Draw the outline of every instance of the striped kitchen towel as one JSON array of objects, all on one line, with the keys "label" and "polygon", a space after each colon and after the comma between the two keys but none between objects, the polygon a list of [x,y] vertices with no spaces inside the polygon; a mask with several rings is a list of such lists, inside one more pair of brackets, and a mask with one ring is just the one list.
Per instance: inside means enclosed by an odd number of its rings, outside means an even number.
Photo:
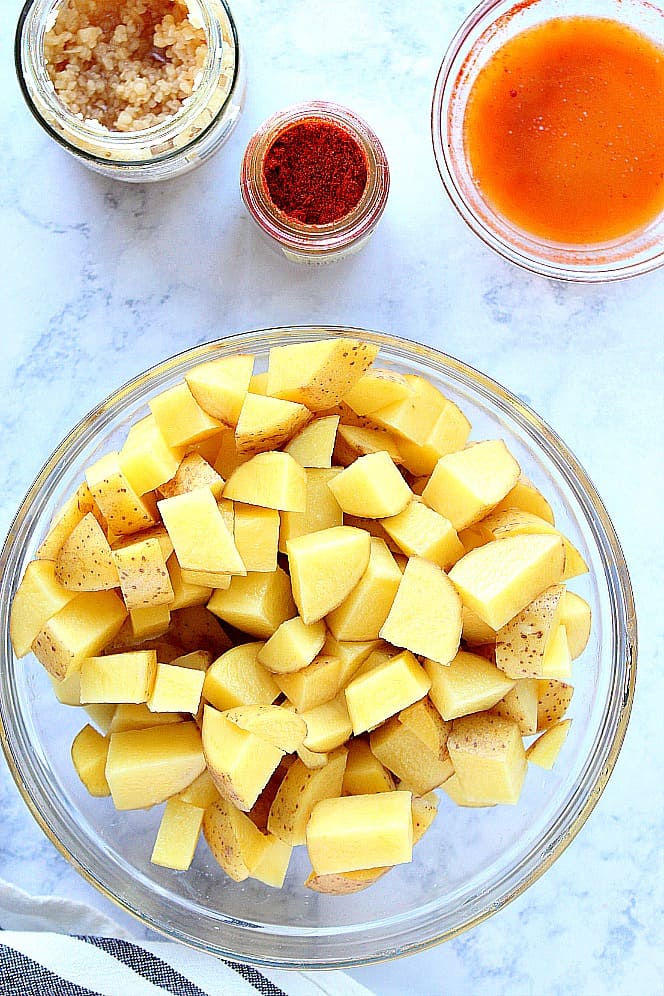
[{"label": "striped kitchen towel", "polygon": [[[0,881],[0,928],[0,964],[0,996],[162,996],[166,993],[176,996],[287,996],[370,996],[370,992],[342,971],[316,972],[257,969],[247,965],[213,957],[170,941],[135,941],[109,919],[84,904],[50,897],[32,897],[11,884]],[[85,933],[71,932],[78,925]]]}]

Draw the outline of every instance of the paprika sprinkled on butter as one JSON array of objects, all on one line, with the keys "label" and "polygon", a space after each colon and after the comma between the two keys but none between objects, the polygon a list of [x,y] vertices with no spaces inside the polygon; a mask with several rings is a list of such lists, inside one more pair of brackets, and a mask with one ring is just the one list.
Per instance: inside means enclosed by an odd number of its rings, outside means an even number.
[{"label": "paprika sprinkled on butter", "polygon": [[289,126],[277,136],[268,149],[263,164],[263,176],[269,195],[276,206],[287,215],[305,224],[322,225],[333,223],[348,214],[360,201],[367,185],[368,171],[366,154],[356,140],[338,124],[318,118],[310,118]]}]

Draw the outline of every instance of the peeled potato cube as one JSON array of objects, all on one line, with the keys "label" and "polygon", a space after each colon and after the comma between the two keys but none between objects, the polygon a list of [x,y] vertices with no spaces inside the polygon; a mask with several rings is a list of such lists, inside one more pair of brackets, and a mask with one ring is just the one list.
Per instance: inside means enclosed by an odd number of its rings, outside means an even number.
[{"label": "peeled potato cube", "polygon": [[307,732],[302,746],[305,751],[316,753],[328,753],[345,744],[352,732],[352,726],[347,706],[344,697],[340,696],[302,711],[300,715],[307,725]]},{"label": "peeled potato cube", "polygon": [[371,413],[371,421],[395,434],[398,442],[402,439],[420,445],[425,443],[447,401],[441,393],[424,378],[417,375],[403,375],[411,392],[402,400],[393,402]]},{"label": "peeled potato cube", "polygon": [[381,523],[383,527],[402,552],[409,556],[418,556],[431,561],[446,571],[464,555],[464,549],[451,522],[420,501],[412,500],[403,511],[394,516],[383,519]]},{"label": "peeled potato cube", "polygon": [[82,592],[66,604],[45,622],[32,644],[32,651],[40,662],[55,679],[62,680],[78,667],[83,659],[98,654],[113,638],[119,631],[127,615],[127,611],[122,601],[114,591]]},{"label": "peeled potato cube", "polygon": [[86,658],[81,662],[80,672],[81,702],[132,703],[145,702],[152,691],[157,665],[157,656],[154,650],[137,650],[116,654],[111,654]]},{"label": "peeled potato cube", "polygon": [[348,754],[342,789],[344,795],[358,795],[391,791],[395,789],[395,782],[391,773],[381,762],[371,748],[366,740],[359,738],[353,738],[348,745]]},{"label": "peeled potato cube", "polygon": [[304,469],[290,454],[280,451],[270,451],[257,454],[234,470],[227,481],[224,491],[224,496],[235,501],[285,511],[304,512],[306,505],[307,478]]},{"label": "peeled potato cube", "polygon": [[305,843],[306,837],[306,828],[314,805],[322,799],[340,795],[347,756],[347,749],[340,748],[331,754],[328,760],[321,767],[314,769],[308,768],[300,758],[296,759],[286,773],[278,789],[270,809],[268,820],[268,831],[289,845],[294,846]]},{"label": "peeled potato cube", "polygon": [[262,665],[274,674],[284,674],[300,670],[312,663],[322,648],[326,638],[326,624],[321,620],[308,624],[304,623],[301,617],[296,615],[282,623],[258,652],[258,659]]},{"label": "peeled potato cube", "polygon": [[397,646],[404,647],[413,652],[445,664],[452,660],[458,649],[461,635],[462,617],[460,599],[448,576],[437,565],[418,557],[410,557],[407,563],[390,611],[380,631],[380,637]]},{"label": "peeled potato cube", "polygon": [[371,536],[369,561],[365,571],[358,583],[340,605],[325,617],[327,625],[336,639],[344,641],[363,641],[376,639],[392,605],[401,580],[401,572],[384,540]]},{"label": "peeled potato cube", "polygon": [[229,426],[236,426],[244,399],[248,391],[254,365],[254,357],[249,354],[238,354],[233,356],[222,357],[196,366],[185,374],[185,380],[190,391],[200,407],[215,419]]},{"label": "peeled potato cube", "polygon": [[173,553],[167,560],[166,564],[173,592],[173,598],[168,607],[173,611],[190,606],[205,605],[212,593],[213,587],[186,581],[183,577],[181,569],[176,557]]},{"label": "peeled potato cube", "polygon": [[564,567],[564,547],[560,536],[527,534],[490,542],[469,552],[454,565],[449,574],[464,604],[497,631],[547,588],[560,581]]},{"label": "peeled potato cube", "polygon": [[494,511],[496,512],[514,508],[518,508],[538,516],[553,525],[555,521],[551,506],[534,484],[522,475],[514,486],[500,502],[495,506]]},{"label": "peeled potato cube", "polygon": [[203,697],[218,710],[222,711],[243,705],[262,704],[271,704],[279,696],[280,691],[272,676],[258,660],[258,653],[265,644],[254,641],[249,643],[239,645],[228,650],[215,660],[206,671],[203,689]]},{"label": "peeled potato cube", "polygon": [[440,787],[455,804],[462,807],[473,808],[491,807],[496,804],[490,800],[484,801],[469,797],[464,791],[460,782],[457,774],[453,773]]},{"label": "peeled potato cube", "polygon": [[552,768],[568,735],[572,720],[568,719],[559,722],[545,730],[527,749],[526,756],[528,761],[548,770]]},{"label": "peeled potato cube", "polygon": [[269,355],[267,389],[268,395],[304,404],[312,411],[319,411],[336,405],[370,366],[378,352],[379,346],[352,338],[345,337],[334,339],[294,344],[272,348]]},{"label": "peeled potato cube", "polygon": [[252,870],[250,877],[274,888],[281,888],[284,883],[292,852],[292,847],[271,834],[265,834],[265,846],[258,861]]},{"label": "peeled potato cube", "polygon": [[119,467],[138,496],[152,491],[169,481],[176,473],[182,454],[181,449],[169,446],[158,427],[154,415],[150,414],[130,427],[124,443],[119,452]]},{"label": "peeled potato cube", "polygon": [[293,596],[300,615],[306,624],[316,622],[340,605],[359,581],[368,565],[370,553],[370,539],[368,534],[354,527],[339,526],[307,534],[288,541],[287,549]]},{"label": "peeled potato cube", "polygon": [[187,718],[179,713],[159,713],[149,710],[146,703],[120,703],[115,706],[108,732],[112,733],[136,729],[144,729],[150,727],[178,723]]},{"label": "peeled potato cube", "polygon": [[218,433],[222,427],[222,423],[202,409],[196,401],[187,384],[183,381],[151,399],[149,405],[162,435],[169,446],[176,447],[196,443]]},{"label": "peeled potato cube", "polygon": [[401,373],[387,369],[373,367],[364,374],[344,396],[344,401],[357,415],[367,415],[388,405],[408,397],[412,392],[407,380]]},{"label": "peeled potato cube", "polygon": [[297,609],[294,601],[289,576],[278,566],[276,571],[270,573],[260,572],[250,572],[244,577],[235,576],[226,590],[216,589],[207,604],[209,611],[231,625],[254,637],[266,639],[273,635],[282,623],[296,615]]},{"label": "peeled potato cube", "polygon": [[339,415],[331,415],[318,418],[301,428],[283,448],[288,453],[300,464],[305,468],[312,468],[325,469],[331,467],[333,453],[339,420]]},{"label": "peeled potato cube", "polygon": [[319,469],[315,468],[306,468],[306,499],[305,508],[303,512],[285,511],[280,512],[280,525],[279,548],[280,552],[286,552],[288,540],[310,533],[337,526],[341,526],[344,521],[343,513],[328,485],[341,471],[340,467]]},{"label": "peeled potato cube", "polygon": [[491,708],[514,686],[514,680],[509,678],[493,664],[479,655],[460,650],[448,666],[444,666],[430,660],[424,661],[424,667],[431,681],[430,698],[444,719],[451,720],[461,716]]},{"label": "peeled potato cube", "polygon": [[208,704],[204,709],[202,727],[202,739],[205,759],[213,780],[221,795],[239,809],[245,811],[250,810],[282,758],[284,752],[255,734],[238,726]]},{"label": "peeled potato cube", "polygon": [[565,626],[560,623],[556,628],[548,644],[543,658],[541,675],[545,678],[555,678],[564,680],[570,678],[572,673],[572,659],[570,654]]},{"label": "peeled potato cube", "polygon": [[486,440],[440,458],[422,495],[424,502],[452,522],[457,532],[478,521],[505,496],[518,480],[520,468],[502,440]]},{"label": "peeled potato cube", "polygon": [[521,734],[516,723],[488,713],[479,713],[455,719],[448,741],[448,749],[464,795],[473,802],[515,804],[518,800],[526,773],[527,763]]},{"label": "peeled potato cube", "polygon": [[347,467],[352,464],[360,457],[384,451],[396,465],[401,465],[403,461],[397,442],[386,430],[361,426],[352,426],[341,423],[338,429],[333,458],[335,463]]},{"label": "peeled potato cube", "polygon": [[205,810],[176,798],[167,800],[151,856],[151,863],[176,870],[186,870],[190,867],[199,838]]},{"label": "peeled potato cube", "polygon": [[275,572],[277,565],[280,519],[278,510],[258,506],[236,503],[234,519],[234,540],[247,572]]},{"label": "peeled potato cube", "polygon": [[12,602],[10,616],[10,637],[15,655],[20,658],[28,654],[35,639],[46,622],[76,596],[76,592],[65,588],[55,579],[55,563],[50,560],[33,560],[28,564]]},{"label": "peeled potato cube", "polygon": [[192,782],[192,783],[174,797],[195,807],[205,810],[214,802],[220,798],[218,791],[207,768]]},{"label": "peeled potato cube", "polygon": [[496,641],[496,631],[481,619],[474,611],[463,605],[462,608],[462,637],[466,644],[470,646],[479,646],[494,645]]},{"label": "peeled potato cube", "polygon": [[205,678],[205,673],[197,669],[182,667],[175,664],[158,663],[156,669],[152,690],[147,700],[148,709],[158,712],[178,712],[196,714],[200,705],[202,690]]},{"label": "peeled potato cube", "polygon": [[565,547],[565,566],[561,580],[567,580],[587,572],[588,567],[579,551],[566,536],[565,536],[546,519],[520,509],[509,508],[499,511],[495,510],[480,523],[480,527],[485,533],[488,539],[500,539],[510,536],[526,533],[549,533],[560,535]]},{"label": "peeled potato cube", "polygon": [[425,484],[440,458],[448,454],[463,449],[466,445],[471,428],[469,421],[454,403],[446,399],[443,407],[422,443],[418,443],[408,439],[399,439],[399,448],[404,465],[412,474],[425,476]]},{"label": "peeled potato cube", "polygon": [[393,865],[410,862],[412,858],[413,834],[410,791],[389,792],[331,798],[319,801],[313,809],[307,826],[306,839],[308,852],[314,872],[318,875],[341,872],[384,865]]},{"label": "peeled potato cube", "polygon": [[199,731],[193,720],[134,730],[111,733],[106,770],[106,775],[115,807],[120,810],[146,808],[161,802],[183,790],[201,774],[206,764]]},{"label": "peeled potato cube", "polygon": [[275,674],[275,680],[281,690],[299,711],[311,709],[326,702],[335,697],[342,687],[343,667],[339,658],[320,656],[306,667],[293,672]]},{"label": "peeled potato cube", "polygon": [[384,766],[396,776],[402,786],[419,795],[423,795],[443,784],[451,775],[453,770],[447,747],[447,739],[451,725],[440,720],[439,744],[435,748],[422,739],[417,729],[401,721],[402,714],[393,717],[371,732],[370,737],[371,750]]},{"label": "peeled potato cube", "polygon": [[109,739],[103,736],[90,725],[85,725],[74,738],[71,749],[72,761],[79,777],[91,795],[97,797],[104,797],[110,795],[110,789],[106,778],[105,771],[109,745]]},{"label": "peeled potato cube", "polygon": [[427,694],[430,686],[430,680],[416,658],[407,649],[374,668],[357,676],[346,686],[345,695],[354,733],[356,735],[376,727],[386,719],[410,705]]},{"label": "peeled potato cube", "polygon": [[405,508],[412,496],[410,489],[388,453],[382,450],[358,458],[331,481],[329,487],[344,513],[372,518],[380,518],[397,514]]},{"label": "peeled potato cube", "polygon": [[306,722],[293,711],[272,705],[249,705],[236,707],[227,711],[225,715],[228,720],[260,737],[286,753],[292,753],[302,745],[307,733]]},{"label": "peeled potato cube", "polygon": [[182,570],[209,573],[213,576],[246,575],[246,569],[215,498],[208,486],[158,501],[158,508],[173,543],[178,561]]},{"label": "peeled potato cube", "polygon": [[567,590],[564,595],[560,620],[566,630],[569,649],[572,659],[578,658],[584,651],[589,639],[591,628],[591,610],[589,605],[580,595]]}]

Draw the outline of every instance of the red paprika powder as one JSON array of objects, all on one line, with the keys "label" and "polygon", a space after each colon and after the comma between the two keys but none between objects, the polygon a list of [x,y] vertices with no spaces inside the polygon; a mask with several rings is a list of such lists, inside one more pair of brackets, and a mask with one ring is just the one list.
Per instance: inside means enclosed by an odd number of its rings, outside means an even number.
[{"label": "red paprika powder", "polygon": [[367,185],[368,169],[366,152],[348,131],[333,122],[313,117],[291,125],[278,134],[267,150],[263,164],[263,179],[270,197],[274,204],[288,216],[304,224],[323,225],[334,223],[349,213],[360,201]]}]

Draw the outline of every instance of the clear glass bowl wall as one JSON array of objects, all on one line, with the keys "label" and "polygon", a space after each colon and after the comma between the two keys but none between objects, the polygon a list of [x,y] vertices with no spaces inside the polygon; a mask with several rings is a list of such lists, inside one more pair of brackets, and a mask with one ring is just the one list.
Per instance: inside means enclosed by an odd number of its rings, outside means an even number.
[{"label": "clear glass bowl wall", "polygon": [[441,793],[439,817],[415,850],[413,864],[397,867],[365,892],[345,897],[323,896],[303,888],[309,865],[303,848],[297,848],[283,891],[249,880],[239,884],[229,881],[201,842],[191,870],[179,874],[149,863],[161,809],[116,813],[109,799],[92,799],[78,780],[69,758],[70,741],[86,720],[77,709],[57,704],[47,676],[34,658],[15,660],[8,637],[10,600],[54,513],[81,480],[85,467],[105,452],[120,445],[130,424],[147,412],[148,399],[181,379],[185,371],[204,360],[240,351],[253,351],[264,370],[269,347],[348,332],[341,328],[276,329],[238,335],[193,349],[159,364],[109,397],[71,432],[48,460],[21,506],[2,551],[0,713],[2,742],[12,773],[32,813],[50,839],[82,875],[109,898],[153,928],[205,951],[265,966],[320,968],[359,965],[411,953],[453,936],[495,912],[529,886],[554,861],[579,830],[598,799],[614,765],[626,729],[635,682],[636,623],[628,573],[617,538],[598,494],[569,450],[531,410],[483,374],[434,350],[370,331],[351,331],[381,345],[380,364],[426,376],[465,411],[473,425],[473,438],[504,437],[524,471],[551,500],[559,526],[582,551],[591,573],[570,583],[592,606],[593,628],[589,646],[575,665],[571,732],[556,766],[549,773],[531,765],[519,805],[484,809],[458,809]]}]

